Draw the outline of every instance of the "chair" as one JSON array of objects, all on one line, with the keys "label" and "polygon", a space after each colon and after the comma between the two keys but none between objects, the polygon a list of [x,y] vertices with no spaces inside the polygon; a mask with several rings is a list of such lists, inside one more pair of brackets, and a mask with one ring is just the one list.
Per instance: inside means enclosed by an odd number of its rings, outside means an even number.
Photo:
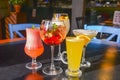
[{"label": "chair", "polygon": [[76,20],[77,27],[78,29],[83,28],[83,22],[84,24],[83,20],[84,22],[84,17],[77,17],[75,18]]},{"label": "chair", "polygon": [[40,27],[40,24],[29,23],[26,23],[22,24],[8,24],[9,27],[10,37],[12,40],[14,37],[14,31],[19,37],[24,38],[23,34],[19,31],[22,31],[27,29],[25,28],[30,28],[34,25],[36,27]]},{"label": "chair", "polygon": [[[98,31],[99,34],[100,32],[100,38],[99,39],[104,36],[101,35],[106,34],[108,35],[104,37],[105,39],[103,40],[110,41],[115,41],[115,42],[119,43],[120,41],[120,29],[118,28],[113,27],[109,26],[97,25],[86,25],[85,23],[84,28],[84,29],[89,30],[94,30]],[[98,38],[97,37],[97,39],[98,39]],[[114,39],[115,39],[116,40],[114,40]]]}]

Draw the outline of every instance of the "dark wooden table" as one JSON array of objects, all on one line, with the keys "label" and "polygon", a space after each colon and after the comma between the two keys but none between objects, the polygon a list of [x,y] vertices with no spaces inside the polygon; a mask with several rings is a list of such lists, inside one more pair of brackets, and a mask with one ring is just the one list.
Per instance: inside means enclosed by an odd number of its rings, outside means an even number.
[{"label": "dark wooden table", "polygon": [[[19,41],[9,42],[0,44],[0,80],[120,80],[120,75],[119,77],[120,71],[120,44],[112,42],[102,41],[93,41],[89,43],[87,48],[86,55],[86,59],[90,61],[92,64],[93,65],[89,68],[81,68],[81,69],[83,72],[82,76],[77,78],[73,78],[66,76],[64,72],[63,73],[59,75],[55,76],[48,76],[42,73],[42,68],[45,66],[48,64],[50,64],[50,47],[44,44],[45,50],[42,56],[39,56],[37,59],[37,61],[40,61],[43,65],[41,69],[40,68],[37,72],[38,74],[33,75],[35,76],[30,76],[32,73],[32,71],[24,67],[26,63],[31,61],[31,58],[26,55],[24,51],[25,41],[26,40],[21,40]],[[57,62],[56,60],[55,64],[61,66],[63,69],[65,72],[65,70],[67,67],[67,65],[63,64],[61,61]],[[63,43],[62,46],[62,50],[65,50],[65,43]],[[55,53],[56,55],[58,50],[56,46]],[[34,77],[37,78],[37,77],[40,79],[33,79]],[[30,79],[27,78],[30,77]]]}]

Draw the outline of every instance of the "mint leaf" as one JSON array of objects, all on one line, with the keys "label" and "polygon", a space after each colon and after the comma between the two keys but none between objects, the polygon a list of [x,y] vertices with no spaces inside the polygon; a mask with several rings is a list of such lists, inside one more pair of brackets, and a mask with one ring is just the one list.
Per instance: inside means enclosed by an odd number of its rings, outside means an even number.
[{"label": "mint leaf", "polygon": [[36,26],[32,25],[32,29],[36,28],[34,27]]},{"label": "mint leaf", "polygon": [[55,30],[57,27],[57,26],[54,22],[53,27]]}]

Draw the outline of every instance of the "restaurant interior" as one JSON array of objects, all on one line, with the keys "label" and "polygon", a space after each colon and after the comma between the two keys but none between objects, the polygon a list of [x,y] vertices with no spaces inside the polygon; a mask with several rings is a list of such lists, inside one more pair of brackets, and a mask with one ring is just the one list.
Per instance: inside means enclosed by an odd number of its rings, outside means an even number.
[{"label": "restaurant interior", "polygon": [[[9,38],[9,31],[7,29],[8,25],[7,27],[8,23],[14,24],[21,23],[42,23],[40,22],[44,19],[52,19],[52,16],[54,12],[61,12],[68,13],[70,18],[71,16],[71,5],[72,1],[70,0],[65,0],[67,1],[61,0],[24,0],[24,4],[23,2],[22,7],[19,13],[16,13],[12,3],[11,4],[9,0],[4,0],[6,1],[1,1],[1,11],[0,9],[1,15],[1,25],[3,26],[0,26],[1,33],[0,34],[1,35],[0,38],[0,39],[4,39]],[[4,5],[5,4],[7,5]]]},{"label": "restaurant interior", "polygon": [[[6,39],[10,38],[8,27],[9,22],[10,23],[12,24],[27,23],[38,23],[40,24],[43,19],[52,19],[53,13],[67,13],[69,15],[70,21],[71,29],[78,28],[76,22],[75,18],[80,17],[82,17],[82,23],[80,28],[84,28],[83,26],[84,24],[93,25],[101,25],[114,26],[112,25],[120,26],[116,24],[113,24],[114,13],[116,10],[120,10],[119,7],[120,5],[119,0],[89,0],[83,1],[81,0],[77,2],[70,0],[65,0],[67,1],[61,0],[28,0],[24,0],[24,4],[23,2],[20,12],[16,12],[14,8],[12,3],[8,0],[4,0],[6,1],[1,1],[1,5],[0,21],[1,24],[0,29],[0,39]],[[79,6],[80,8],[76,8]],[[71,31],[70,29],[70,33],[72,33]],[[7,5],[2,5],[5,4]],[[76,6],[77,4],[78,6]],[[82,5],[79,5],[80,4]]]},{"label": "restaurant interior", "polygon": [[0,80],[120,80],[120,75],[119,77],[120,69],[120,29],[120,0],[0,0]]}]

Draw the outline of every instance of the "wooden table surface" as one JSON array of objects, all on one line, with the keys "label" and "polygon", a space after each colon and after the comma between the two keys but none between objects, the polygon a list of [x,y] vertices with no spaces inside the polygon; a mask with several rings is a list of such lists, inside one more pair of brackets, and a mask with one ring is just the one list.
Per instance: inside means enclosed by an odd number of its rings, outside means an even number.
[{"label": "wooden table surface", "polygon": [[14,42],[24,40],[27,38],[15,38],[13,39],[6,39],[0,40],[0,44],[9,43],[10,42]]}]

